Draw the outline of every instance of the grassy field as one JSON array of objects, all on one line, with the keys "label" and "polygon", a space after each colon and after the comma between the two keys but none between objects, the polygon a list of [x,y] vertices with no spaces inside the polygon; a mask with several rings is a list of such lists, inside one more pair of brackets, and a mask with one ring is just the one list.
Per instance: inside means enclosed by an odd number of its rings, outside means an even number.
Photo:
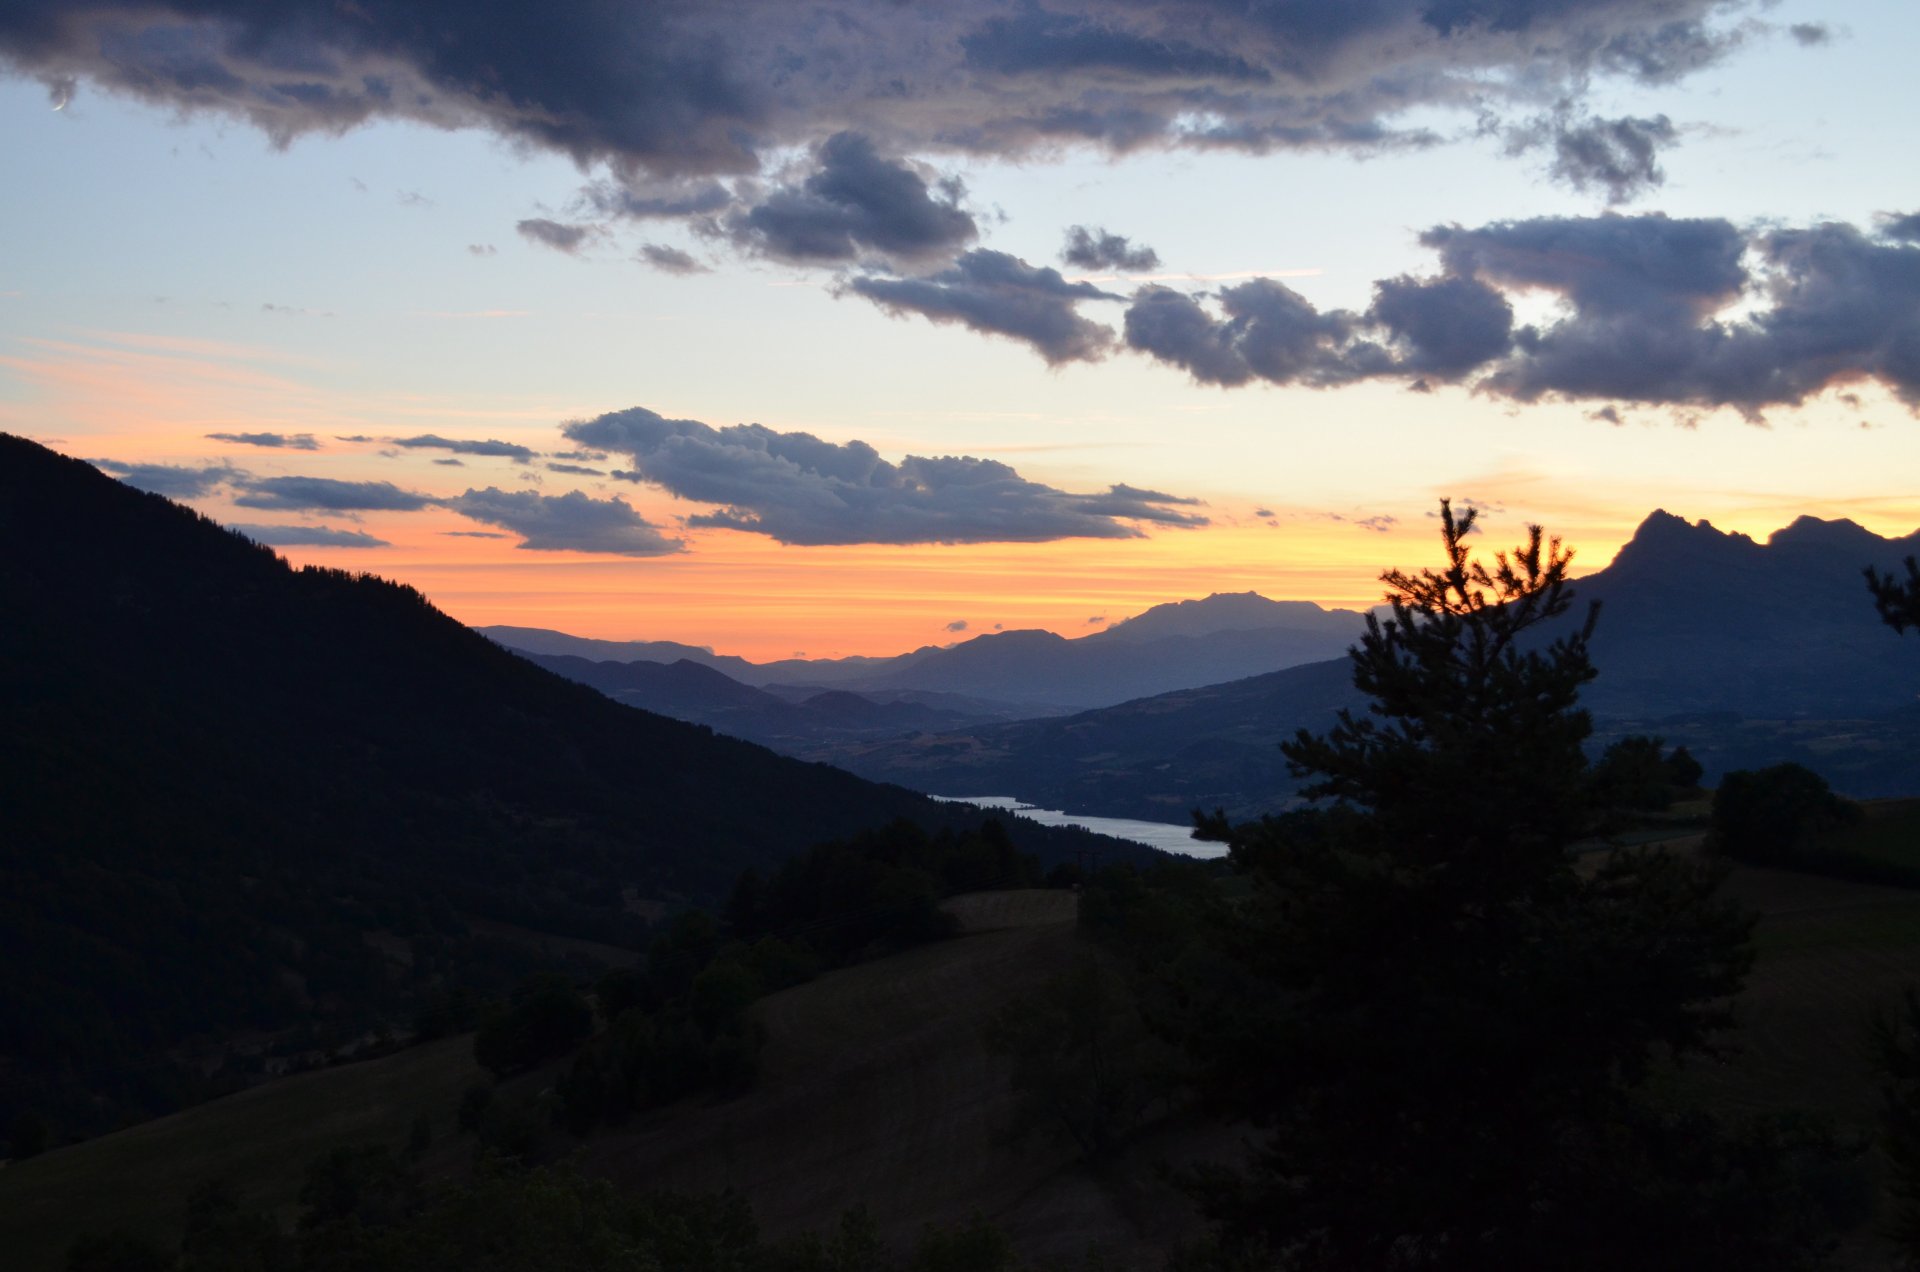
[{"label": "grassy field", "polygon": [[1700,1069],[1693,1075],[1715,1103],[1730,1110],[1805,1109],[1825,1114],[1848,1126],[1871,1131],[1879,1114],[1879,1086],[1867,1044],[1872,1013],[1897,1005],[1903,984],[1920,982],[1920,892],[1759,868],[1740,868],[1728,882],[1729,894],[1763,915],[1756,933],[1757,962],[1737,1006],[1736,1052],[1727,1063]]},{"label": "grassy field", "polygon": [[[221,1178],[248,1204],[291,1211],[308,1161],[333,1147],[376,1142],[404,1145],[416,1115],[427,1111],[441,1157],[469,1152],[450,1143],[460,1092],[484,1076],[472,1059],[471,1037],[445,1039],[376,1060],[293,1076],[138,1126],[0,1168],[0,1262],[20,1272],[62,1267],[67,1246],[81,1233],[118,1227],[167,1241],[175,1240],[189,1194],[204,1180]],[[430,1156],[429,1170],[446,1165]]]},{"label": "grassy field", "polygon": [[1022,987],[1066,969],[1074,955],[1074,895],[1054,890],[960,896],[947,904],[962,918],[965,936],[839,972],[774,996],[760,1006],[770,1040],[762,1075],[752,1092],[720,1105],[688,1103],[656,1111],[623,1130],[588,1141],[581,1158],[589,1168],[635,1186],[701,1191],[732,1187],[750,1197],[766,1233],[780,1237],[820,1225],[855,1203],[866,1206],[889,1242],[908,1246],[925,1224],[959,1224],[978,1212],[1002,1226],[1027,1258],[1077,1259],[1090,1244],[1101,1244],[1157,1267],[1164,1230],[1140,1219],[1172,1211],[1175,1198],[1155,1181],[1145,1152],[1096,1180],[1064,1145],[1006,1146],[998,1137],[1010,1114],[1006,1062],[986,1051],[979,1034],[989,1017]]},{"label": "grassy field", "polygon": [[[909,1246],[925,1223],[961,1223],[977,1212],[1001,1222],[1028,1253],[1078,1257],[1092,1241],[1139,1249],[1137,1214],[1167,1207],[1149,1167],[1124,1165],[1100,1181],[1079,1170],[1070,1152],[1041,1145],[1020,1151],[997,1143],[1008,1100],[1004,1062],[985,1051],[979,1033],[987,1018],[1023,985],[1063,969],[1074,955],[1072,893],[1036,890],[959,896],[946,904],[962,921],[963,936],[832,974],[771,997],[757,1007],[770,1036],[761,1079],[749,1094],[723,1103],[692,1100],[649,1113],[626,1127],[590,1137],[575,1155],[580,1166],[638,1188],[744,1192],[769,1236],[783,1236],[831,1222],[848,1206],[867,1205],[889,1239]],[[0,1169],[0,1265],[23,1272],[59,1268],[74,1236],[104,1222],[171,1241],[193,1186],[210,1177],[229,1180],[245,1201],[291,1214],[306,1163],[330,1147],[371,1142],[403,1144],[418,1111],[432,1112],[435,1144],[423,1163],[429,1176],[459,1177],[470,1159],[473,1140],[452,1133],[460,1093],[484,1077],[471,1058],[471,1038],[461,1036],[376,1060],[292,1078]]]},{"label": "grassy field", "polygon": [[1920,800],[1881,800],[1862,804],[1864,816],[1860,823],[1821,835],[1816,845],[1819,850],[1849,854],[1920,870]]},{"label": "grassy field", "polygon": [[[770,1035],[761,1079],[750,1093],[728,1101],[689,1100],[588,1138],[574,1153],[579,1165],[635,1188],[742,1191],[771,1237],[828,1224],[847,1206],[865,1204],[891,1242],[909,1245],[925,1223],[956,1223],[978,1213],[1004,1227],[1025,1257],[1070,1260],[1097,1243],[1138,1267],[1158,1266],[1161,1252],[1187,1229],[1181,1202],[1155,1175],[1150,1161],[1222,1149],[1232,1136],[1187,1124],[1170,1125],[1097,1177],[1060,1145],[1005,1146],[998,1135],[1009,1114],[1005,1063],[981,1045],[981,1025],[1022,987],[1066,968],[1075,955],[1072,894],[1037,891],[970,895],[947,903],[963,920],[964,936],[842,971],[770,997],[756,1008]],[[404,1141],[418,1111],[432,1112],[435,1143],[424,1162],[430,1176],[458,1177],[471,1156],[472,1139],[453,1135],[452,1116],[461,1091],[480,1078],[466,1038],[454,1038],[358,1065],[302,1075],[0,1170],[0,1262],[24,1272],[58,1268],[71,1237],[105,1219],[164,1237],[172,1233],[194,1184],[223,1176],[253,1203],[291,1210],[305,1162],[333,1145]],[[1920,892],[1744,867],[1728,880],[1730,895],[1761,913],[1757,966],[1737,1007],[1740,1022],[1727,1063],[1693,1066],[1684,1085],[1725,1112],[1809,1109],[1863,1131],[1876,1124],[1879,1094],[1866,1043],[1870,1013],[1897,1001],[1902,984],[1920,980]],[[1875,1244],[1864,1234],[1850,1242],[1847,1266],[1874,1266]]]}]

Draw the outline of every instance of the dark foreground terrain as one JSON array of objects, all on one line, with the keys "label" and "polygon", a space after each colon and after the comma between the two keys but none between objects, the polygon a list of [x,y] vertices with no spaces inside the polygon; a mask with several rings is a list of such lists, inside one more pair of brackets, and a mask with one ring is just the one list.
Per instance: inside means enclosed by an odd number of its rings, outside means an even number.
[{"label": "dark foreground terrain", "polygon": [[[1036,981],[1068,967],[1076,951],[1072,893],[1034,891],[964,895],[946,904],[963,919],[963,936],[841,971],[770,997],[753,1009],[769,1031],[761,1078],[748,1093],[728,1100],[689,1099],[587,1137],[568,1151],[579,1168],[632,1188],[743,1192],[768,1237],[831,1226],[848,1206],[866,1205],[890,1244],[907,1246],[927,1224],[955,1224],[977,1214],[1003,1228],[1024,1260],[1069,1267],[1095,1246],[1126,1267],[1158,1267],[1169,1247],[1197,1231],[1185,1201],[1156,1175],[1156,1162],[1233,1152],[1234,1134],[1187,1117],[1152,1121],[1113,1164],[1093,1172],[1064,1141],[1003,1142],[1012,1107],[1005,1060],[984,1047],[980,1031],[998,1009]],[[328,1148],[373,1142],[402,1145],[418,1113],[428,1114],[434,1138],[421,1163],[428,1180],[451,1184],[470,1171],[475,1141],[456,1130],[455,1109],[465,1088],[484,1078],[462,1036],[372,1061],[282,1081],[0,1170],[0,1245],[23,1272],[58,1268],[74,1236],[113,1223],[172,1241],[193,1186],[211,1177],[231,1180],[244,1200],[292,1216],[305,1163]],[[1867,1047],[1869,1015],[1897,1003],[1902,984],[1920,979],[1920,892],[1743,866],[1728,880],[1728,893],[1761,912],[1758,964],[1737,1005],[1740,1023],[1727,1062],[1695,1065],[1671,1078],[1676,1090],[1727,1113],[1803,1109],[1858,1134],[1874,1129],[1880,1092]],[[1890,1268],[1874,1216],[1856,1223],[1831,1267]],[[536,1090],[559,1071],[554,1066],[513,1081]]]}]

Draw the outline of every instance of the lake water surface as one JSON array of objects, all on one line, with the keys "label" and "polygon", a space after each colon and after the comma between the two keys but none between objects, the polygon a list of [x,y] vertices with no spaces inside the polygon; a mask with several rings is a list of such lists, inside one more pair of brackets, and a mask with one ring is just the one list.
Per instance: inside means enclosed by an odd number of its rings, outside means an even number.
[{"label": "lake water surface", "polygon": [[1172,853],[1201,858],[1213,858],[1226,856],[1226,845],[1192,839],[1189,825],[1087,815],[1040,808],[1007,796],[970,796],[966,797],[939,797],[951,802],[962,802],[993,810],[1012,812],[1045,825],[1058,826],[1079,826],[1091,831],[1150,846]]}]

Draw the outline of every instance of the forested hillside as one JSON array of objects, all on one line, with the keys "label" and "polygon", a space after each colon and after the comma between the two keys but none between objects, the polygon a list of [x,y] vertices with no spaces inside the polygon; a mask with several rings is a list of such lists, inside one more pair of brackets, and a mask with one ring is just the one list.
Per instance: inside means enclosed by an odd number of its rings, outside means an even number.
[{"label": "forested hillside", "polygon": [[[490,991],[529,970],[543,936],[632,944],[662,906],[717,898],[745,867],[903,816],[931,827],[977,823],[969,813],[622,706],[540,669],[460,626],[411,589],[365,575],[288,566],[271,552],[181,506],[130,488],[20,438],[0,437],[0,839],[0,956],[10,970],[0,1009],[0,1134],[23,1115],[62,1136],[102,1129],[244,1081],[269,1059],[322,1052],[384,1028],[403,1032],[424,1005]],[[1021,846],[1056,859],[1078,842],[1073,833],[1020,827]],[[502,923],[530,939],[502,940]]]}]

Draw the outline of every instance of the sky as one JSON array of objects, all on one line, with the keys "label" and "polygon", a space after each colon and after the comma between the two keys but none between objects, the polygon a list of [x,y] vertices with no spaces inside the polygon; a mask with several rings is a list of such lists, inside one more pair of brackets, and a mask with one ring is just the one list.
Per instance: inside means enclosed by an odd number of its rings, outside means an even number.
[{"label": "sky", "polygon": [[1479,506],[1491,547],[1540,522],[1598,568],[1655,507],[1761,538],[1801,515],[1850,518],[1884,535],[1920,527],[1920,210],[1909,71],[1920,59],[1920,11],[1907,0],[1292,0],[951,0],[753,0],[431,5],[421,0],[23,0],[1,11],[0,426],[188,503],[303,562],[402,579],[462,621],[699,644],[754,658],[883,654],[1024,626],[1082,635],[1160,602],[1232,590],[1357,607],[1379,600],[1379,571],[1434,561],[1437,500]]}]

